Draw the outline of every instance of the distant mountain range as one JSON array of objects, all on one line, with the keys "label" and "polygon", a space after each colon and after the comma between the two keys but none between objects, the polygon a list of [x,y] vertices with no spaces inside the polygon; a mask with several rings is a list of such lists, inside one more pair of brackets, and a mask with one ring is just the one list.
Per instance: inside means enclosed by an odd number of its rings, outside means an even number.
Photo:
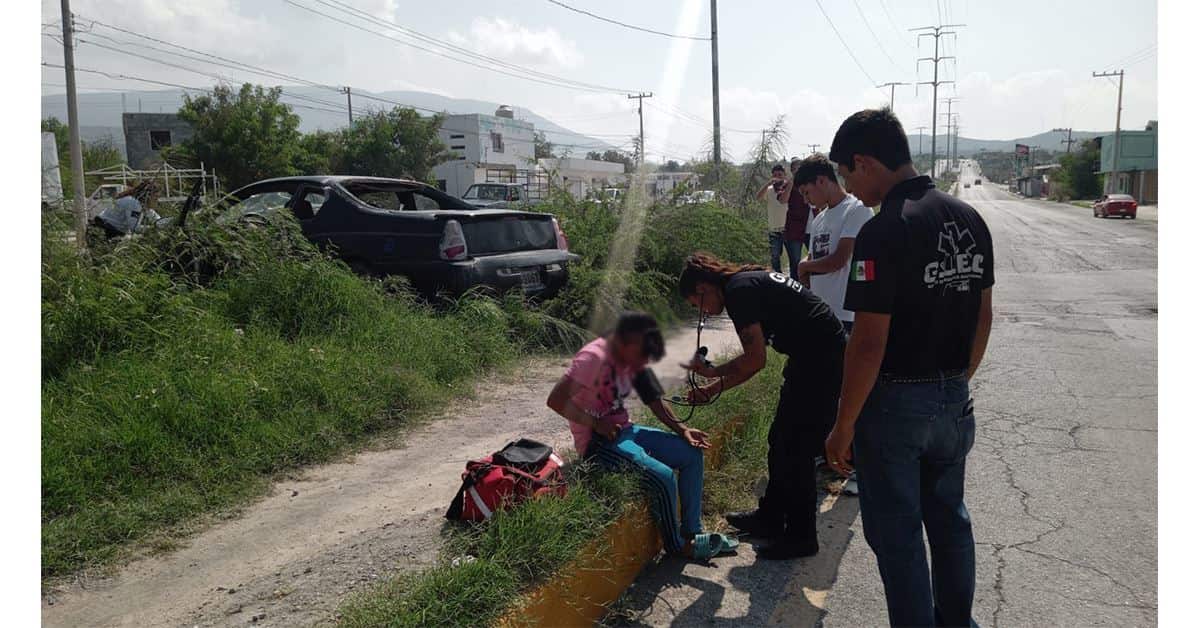
[{"label": "distant mountain range", "polygon": [[[84,141],[96,141],[111,138],[116,146],[123,151],[124,145],[121,117],[122,112],[171,113],[178,111],[183,102],[181,90],[135,91],[92,92],[80,93],[78,97],[81,136]],[[352,92],[352,106],[356,112],[394,106],[371,97],[426,109],[451,113],[467,113],[493,114],[502,103],[452,98],[432,93],[409,91],[369,92]],[[322,88],[296,86],[283,88],[289,93],[280,99],[291,105],[301,118],[300,129],[305,132],[321,129],[330,130],[345,126],[347,119],[345,111],[345,96]],[[592,150],[602,151],[613,147],[611,143],[578,133],[554,123],[526,108],[513,105],[515,118],[533,123],[536,129],[544,133],[550,142],[581,156]],[[67,118],[65,93],[42,96],[42,118],[55,117],[65,122]]]},{"label": "distant mountain range", "polygon": [[[1006,140],[989,140],[975,139],[962,136],[958,137],[958,154],[964,156],[983,151],[1013,152],[1017,143],[1035,147],[1048,152],[1066,152],[1066,144],[1061,142],[1067,138],[1065,132],[1047,131],[1036,135]],[[908,136],[911,149],[915,153],[927,154],[930,148],[930,136],[926,134]],[[1077,130],[1072,133],[1072,140],[1088,140],[1111,133],[1111,131],[1081,131]],[[946,146],[946,136],[939,134],[937,138],[938,153],[942,154]],[[1080,145],[1076,141],[1071,148],[1076,148]]]}]

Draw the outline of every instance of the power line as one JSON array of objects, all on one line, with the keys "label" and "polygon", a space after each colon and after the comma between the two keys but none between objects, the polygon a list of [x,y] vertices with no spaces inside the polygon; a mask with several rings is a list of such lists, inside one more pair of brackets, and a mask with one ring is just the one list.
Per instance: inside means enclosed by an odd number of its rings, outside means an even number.
[{"label": "power line", "polygon": [[820,0],[814,0],[821,12],[848,54],[862,72],[868,79],[872,86],[877,85],[877,83],[865,69],[846,42],[821,4]]},{"label": "power line", "polygon": [[895,62],[886,50],[871,26],[860,6],[858,0],[853,0],[853,3],[863,22],[869,32],[882,53],[883,53],[893,67],[897,67]]},{"label": "power line", "polygon": [[889,22],[900,39],[907,45],[915,50],[915,47],[908,39],[897,25],[893,17],[888,8],[886,0],[880,0],[880,3],[883,8]]},{"label": "power line", "polygon": [[313,0],[329,8],[374,25],[398,32],[433,46],[486,63],[500,65],[514,71],[526,73],[553,81],[559,81],[586,87],[605,87],[554,75],[525,67],[445,42],[440,39],[391,21],[383,19],[368,12],[338,0]]},{"label": "power line", "polygon": [[[231,64],[276,77],[296,81],[314,87],[318,87],[335,91],[340,91],[336,87],[313,82],[299,77],[253,65],[191,48],[172,42],[156,38],[148,35],[109,24],[90,18],[84,17],[92,26],[97,25],[140,38],[176,48],[189,52],[221,61],[225,64]],[[140,46],[156,49],[152,47],[143,44]],[[178,53],[168,53],[183,56]]]},{"label": "power line", "polygon": [[566,4],[555,0],[546,0],[550,3],[571,11],[591,17],[595,19],[630,29],[643,32],[672,38],[699,41],[711,41],[711,37],[707,37],[684,35],[679,35],[641,27],[629,24],[595,14]]},{"label": "power line", "polygon": [[[635,91],[580,82],[541,72],[454,47],[423,35],[429,43],[448,49],[459,51],[462,55],[483,57],[492,63],[514,69],[514,71],[496,67],[490,67],[437,50],[379,32],[329,14],[291,0],[283,0],[292,6],[372,35],[431,54],[488,71],[555,87],[602,93],[628,93]],[[400,31],[410,30],[382,20],[355,15],[352,11],[337,7],[321,0],[316,0],[321,4],[376,25]]]}]

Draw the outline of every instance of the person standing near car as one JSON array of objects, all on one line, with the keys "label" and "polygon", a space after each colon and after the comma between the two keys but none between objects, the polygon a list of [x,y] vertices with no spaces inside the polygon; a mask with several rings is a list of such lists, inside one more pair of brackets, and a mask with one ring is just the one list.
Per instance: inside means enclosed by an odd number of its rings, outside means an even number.
[{"label": "person standing near car", "polygon": [[823,208],[809,224],[810,240],[808,256],[796,266],[794,271],[798,279],[807,285],[829,305],[848,333],[853,329],[854,313],[844,308],[844,298],[849,276],[849,267],[856,237],[861,227],[875,215],[856,197],[842,188],[833,165],[824,155],[815,154],[806,158],[796,171],[795,182],[812,205]]},{"label": "person standing near car", "polygon": [[[771,177],[760,189],[756,195],[757,200],[766,200],[767,216],[771,266],[775,272],[781,272],[781,255],[783,250],[785,238],[785,230],[788,208],[784,201],[788,200],[791,190],[791,182],[785,175],[784,166],[776,164],[772,169]],[[789,265],[795,265],[796,260],[789,259]]]},{"label": "person standing near car", "polygon": [[[974,442],[975,418],[968,383],[983,359],[991,329],[994,262],[990,231],[980,215],[966,203],[937,190],[930,178],[914,170],[905,132],[892,111],[867,109],[846,118],[834,137],[829,155],[846,184],[868,205],[882,203],[880,213],[862,226],[855,243],[844,307],[855,312],[855,326],[847,348],[837,421],[826,442],[826,457],[831,467],[843,474],[851,473],[851,445],[858,479],[864,535],[876,556],[892,626],[974,626],[971,616],[975,583],[975,548],[971,522],[964,500],[965,460]],[[922,526],[929,539],[932,579],[922,535]]]},{"label": "person standing near car", "polygon": [[726,520],[742,532],[769,540],[756,554],[765,559],[787,559],[811,556],[819,551],[816,527],[816,483],[814,459],[833,423],[840,386],[845,339],[841,325],[826,303],[794,279],[759,266],[730,264],[706,253],[693,253],[687,260],[679,281],[679,294],[705,316],[728,312],[741,341],[742,354],[716,367],[698,359],[684,367],[714,382],[689,392],[690,401],[705,401],[746,381],[765,367],[767,346],[787,356],[778,403],[768,436],[768,485],[756,511],[727,513]]}]

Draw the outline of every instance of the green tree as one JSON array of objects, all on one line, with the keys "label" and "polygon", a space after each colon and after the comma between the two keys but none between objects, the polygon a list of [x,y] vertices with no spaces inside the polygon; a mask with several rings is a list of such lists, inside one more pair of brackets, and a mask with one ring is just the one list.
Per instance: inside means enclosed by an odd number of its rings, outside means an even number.
[{"label": "green tree", "polygon": [[535,131],[534,138],[534,155],[535,159],[550,158],[554,158],[554,144],[546,139],[544,132],[539,131]]},{"label": "green tree", "polygon": [[[73,172],[71,168],[69,148],[69,127],[54,117],[41,120],[41,132],[52,132],[55,136],[59,162],[60,174],[64,197],[73,199]],[[110,137],[105,139],[89,142],[81,142],[84,171],[96,170],[123,163],[124,159],[121,152]],[[85,193],[90,193],[100,181],[87,179],[85,183]]]},{"label": "green tree", "polygon": [[417,180],[429,181],[433,167],[454,157],[437,135],[445,116],[438,114],[425,118],[410,108],[396,107],[389,111],[372,112],[355,121],[352,126],[342,131],[340,149],[337,153],[335,161],[339,174],[396,177],[410,177]]},{"label": "green tree", "polygon": [[659,167],[659,171],[662,172],[672,173],[681,171],[682,167],[680,163],[675,160],[670,160],[666,163]]},{"label": "green tree", "polygon": [[342,143],[342,133],[318,130],[312,133],[306,134],[301,138],[299,156],[296,162],[296,167],[300,174],[308,175],[329,174],[342,174],[337,171],[337,166],[341,151]]},{"label": "green tree", "polygon": [[281,89],[277,87],[267,89],[247,83],[235,92],[231,87],[220,85],[215,87],[210,95],[186,96],[178,115],[193,126],[194,135],[169,152],[167,157],[170,162],[180,159],[190,164],[204,163],[206,167],[220,172],[225,183],[231,189],[260,179],[298,174],[297,164],[303,157],[300,143],[299,118],[289,106],[280,102]]},{"label": "green tree", "polygon": [[1063,155],[1059,160],[1062,167],[1053,174],[1054,178],[1061,188],[1061,194],[1068,198],[1075,199],[1096,199],[1102,192],[1102,178],[1094,172],[1100,159],[1099,149],[1094,142],[1083,142],[1081,148],[1074,152]]},{"label": "green tree", "polygon": [[634,167],[632,157],[626,153],[613,149],[608,149],[602,153],[597,151],[592,151],[587,154],[587,159],[615,163],[623,163],[625,173],[633,172]]}]

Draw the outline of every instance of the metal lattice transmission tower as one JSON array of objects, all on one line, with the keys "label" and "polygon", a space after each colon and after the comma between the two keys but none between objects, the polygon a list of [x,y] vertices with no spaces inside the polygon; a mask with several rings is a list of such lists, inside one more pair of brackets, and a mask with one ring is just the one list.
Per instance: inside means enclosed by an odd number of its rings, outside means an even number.
[{"label": "metal lattice transmission tower", "polygon": [[918,33],[918,48],[922,37],[932,37],[934,42],[934,51],[931,57],[917,58],[918,70],[922,61],[930,61],[933,65],[933,81],[917,82],[918,85],[924,84],[933,85],[933,103],[931,141],[931,175],[936,175],[936,132],[938,115],[937,106],[938,100],[937,96],[938,86],[942,84],[954,84],[954,80],[939,80],[940,61],[954,59],[954,56],[941,56],[941,37],[948,35],[956,35],[957,31],[947,29],[965,27],[965,24],[940,25],[914,28],[908,30]]}]

